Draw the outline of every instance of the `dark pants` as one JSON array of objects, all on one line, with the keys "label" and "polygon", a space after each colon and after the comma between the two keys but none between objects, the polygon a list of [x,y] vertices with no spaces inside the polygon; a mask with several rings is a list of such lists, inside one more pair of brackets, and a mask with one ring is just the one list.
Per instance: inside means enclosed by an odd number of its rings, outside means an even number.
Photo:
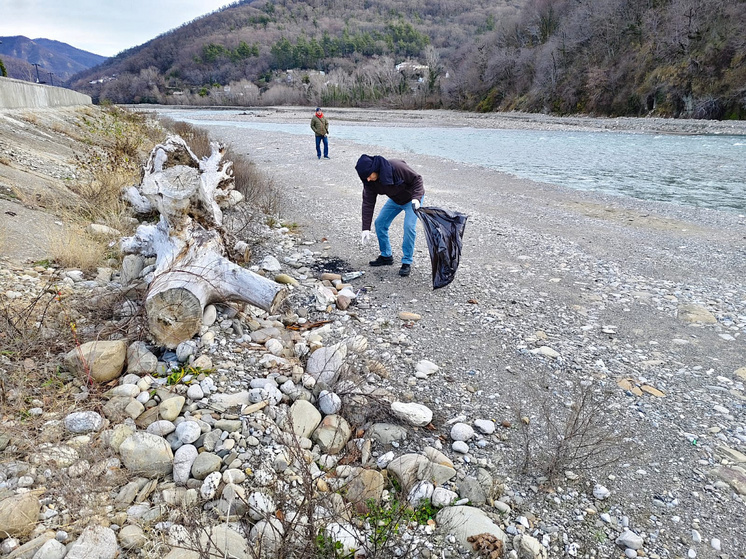
[{"label": "dark pants", "polygon": [[319,136],[315,136],[317,157],[321,159],[321,153],[320,144],[323,139],[324,146],[324,154],[323,152],[324,157],[328,157],[328,140],[327,136]]}]

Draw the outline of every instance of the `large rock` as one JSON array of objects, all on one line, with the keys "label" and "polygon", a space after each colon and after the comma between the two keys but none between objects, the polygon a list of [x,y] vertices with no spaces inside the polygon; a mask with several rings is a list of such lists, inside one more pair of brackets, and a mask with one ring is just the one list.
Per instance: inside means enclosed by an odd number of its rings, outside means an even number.
[{"label": "large rock", "polygon": [[336,454],[342,450],[351,436],[351,429],[347,421],[341,415],[330,415],[325,417],[319,426],[314,432],[312,436],[313,440],[318,443],[322,451],[329,454]]},{"label": "large rock", "polygon": [[519,559],[548,559],[547,551],[537,539],[526,534],[522,534],[516,536],[513,540],[513,548],[517,551]]},{"label": "large rock", "polygon": [[30,534],[36,525],[41,507],[40,501],[34,493],[28,492],[6,498],[0,501],[0,539],[4,539],[7,537],[21,537]]},{"label": "large rock", "polygon": [[120,455],[126,468],[131,471],[147,477],[159,477],[171,473],[173,468],[173,453],[171,447],[164,438],[145,432],[138,431],[123,441],[119,448]]},{"label": "large rock", "polygon": [[98,431],[102,428],[104,421],[100,414],[94,411],[84,411],[80,412],[74,412],[67,415],[64,420],[65,427],[70,433],[80,434]]},{"label": "large rock", "polygon": [[430,461],[424,456],[419,454],[409,453],[401,456],[391,461],[387,467],[388,472],[394,475],[398,480],[404,491],[408,492],[418,480],[418,472],[422,468],[426,468],[430,465]]},{"label": "large rock", "polygon": [[468,506],[454,506],[444,508],[439,511],[435,519],[440,530],[445,534],[453,534],[462,546],[467,549],[472,549],[471,545],[468,541],[468,537],[488,533],[505,542],[506,538],[505,534],[500,527],[495,524],[484,512],[477,508]]},{"label": "large rock", "polygon": [[79,375],[86,378],[90,376],[91,380],[100,383],[105,383],[120,376],[124,367],[127,349],[126,342],[119,340],[114,341],[97,341],[85,343],[67,353],[65,359],[68,366]]},{"label": "large rock", "polygon": [[352,503],[364,503],[371,498],[378,503],[381,498],[384,487],[384,479],[379,471],[368,469],[362,469],[358,474],[354,475],[347,485],[346,490],[347,500]]},{"label": "large rock", "polygon": [[318,381],[331,386],[335,383],[338,378],[345,361],[348,349],[345,343],[340,342],[334,345],[320,348],[311,354],[306,367],[306,373]]},{"label": "large rock", "polygon": [[311,435],[321,422],[322,418],[321,413],[317,410],[313,404],[305,400],[297,400],[292,405],[289,412],[289,417],[290,425],[294,434],[301,437],[310,438]]},{"label": "large rock", "polygon": [[100,526],[93,525],[85,528],[79,537],[70,547],[65,559],[113,559],[119,555],[119,550],[116,535],[112,529]]},{"label": "large rock", "polygon": [[427,406],[416,403],[392,402],[391,407],[391,411],[397,418],[411,425],[416,426],[423,427],[427,425],[432,421],[433,413]]},{"label": "large rock", "polygon": [[174,454],[173,471],[173,478],[175,483],[185,485],[190,477],[192,467],[199,453],[196,447],[190,444],[187,444],[180,447]]},{"label": "large rock", "polygon": [[709,310],[702,306],[694,304],[680,304],[677,310],[677,315],[678,319],[686,323],[712,324],[717,323],[717,319]]},{"label": "large rock", "polygon": [[149,350],[144,342],[140,341],[135,341],[127,349],[127,369],[128,373],[139,375],[149,374],[155,372],[158,361],[157,357]]}]

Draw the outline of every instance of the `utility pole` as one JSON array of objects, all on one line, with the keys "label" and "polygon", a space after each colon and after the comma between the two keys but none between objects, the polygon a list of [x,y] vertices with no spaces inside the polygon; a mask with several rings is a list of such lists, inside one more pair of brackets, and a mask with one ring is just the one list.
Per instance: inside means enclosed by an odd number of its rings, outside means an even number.
[{"label": "utility pole", "polygon": [[39,72],[39,64],[37,63],[32,63],[32,64],[36,69],[37,76],[37,80],[36,83],[40,83]]}]

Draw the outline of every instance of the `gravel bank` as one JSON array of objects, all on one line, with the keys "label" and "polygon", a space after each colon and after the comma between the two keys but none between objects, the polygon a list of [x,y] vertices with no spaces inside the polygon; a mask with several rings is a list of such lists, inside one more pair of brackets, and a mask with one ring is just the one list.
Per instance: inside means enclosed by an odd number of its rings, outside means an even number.
[{"label": "gravel bank", "polygon": [[[315,400],[328,419],[341,402],[361,454],[314,451],[312,464],[329,470],[314,485],[332,503],[341,501],[340,482],[360,476],[358,465],[373,477],[364,489],[377,485],[379,471],[396,476],[397,461],[411,452],[449,462],[448,480],[438,484],[440,506],[469,500],[468,529],[489,517],[509,537],[509,556],[534,559],[562,557],[746,557],[743,529],[746,486],[746,430],[744,411],[746,302],[743,216],[567,190],[441,159],[383,151],[383,156],[404,158],[424,175],[427,203],[468,213],[461,268],[451,286],[433,292],[425,240],[420,233],[412,276],[400,279],[396,268],[372,269],[366,265],[378,250],[359,246],[360,186],[353,167],[360,153],[379,153],[376,147],[336,141],[334,119],[404,126],[461,126],[478,121],[491,126],[627,126],[645,132],[655,120],[555,119],[541,116],[334,110],[332,118],[331,161],[316,161],[312,138],[213,126],[210,132],[252,158],[283,189],[287,207],[283,220],[298,227],[268,230],[267,242],[256,249],[251,263],[298,277],[290,301],[303,322],[330,321],[303,333],[251,309],[214,308],[201,336],[180,345],[174,356],[136,341],[128,347],[127,371],[100,407],[110,425],[98,437],[70,436],[103,428],[84,384],[71,381],[79,407],[67,416],[34,399],[28,416],[44,418],[29,454],[47,450],[46,440],[65,451],[73,439],[83,458],[69,467],[37,468],[34,455],[0,465],[0,499],[16,498],[41,510],[24,515],[9,507],[1,510],[10,520],[23,519],[40,547],[51,529],[73,557],[92,535],[82,528],[102,518],[106,538],[115,538],[108,557],[163,557],[163,545],[173,546],[179,501],[192,519],[199,507],[217,530],[229,525],[232,493],[274,491],[296,497],[301,484],[279,423],[290,402],[310,397],[306,377],[338,343],[347,340],[349,363],[361,375],[356,386],[337,385],[341,399]],[[443,507],[435,524],[410,527],[393,547],[401,557],[448,558],[475,556],[459,547],[447,520],[459,507]],[[22,254],[0,262],[0,283],[5,299],[21,301],[42,291],[50,269],[12,263]],[[366,272],[351,282],[359,297],[346,311],[319,306],[313,295],[321,269]],[[202,457],[198,473],[167,453],[164,460],[175,472],[143,485],[136,475],[138,457],[150,458],[149,438],[177,452],[195,437],[193,455]],[[61,287],[93,302],[120,289],[121,272],[103,269],[95,279],[73,270],[62,271]],[[33,491],[61,486],[88,471],[91,483],[77,482],[99,506],[74,524],[67,509],[68,494],[48,490],[41,504]],[[202,380],[166,389],[166,376],[151,377],[152,369],[196,357],[193,365],[216,371]],[[353,405],[352,391],[372,389],[398,402],[395,427],[384,429],[374,421],[395,421],[385,407]],[[111,457],[89,452],[134,426],[116,408],[123,403],[130,405],[138,436]],[[249,110],[242,118],[307,123],[307,109]],[[721,133],[730,123],[661,122],[655,125]],[[147,426],[134,401],[173,420]],[[7,538],[0,551],[15,557],[28,552]],[[20,245],[36,232],[30,225],[12,231]],[[123,303],[122,317],[138,311],[139,298]],[[292,358],[317,347],[304,369]],[[21,165],[17,146],[5,147],[9,161]],[[394,248],[400,245],[401,224],[392,226]],[[109,471],[124,474],[125,480],[105,480]],[[0,446],[17,444],[0,431]],[[38,151],[59,152],[38,139]],[[0,368],[18,366],[2,354]],[[96,329],[80,321],[81,336]],[[293,366],[272,365],[289,355]],[[328,425],[332,443],[340,426]]]},{"label": "gravel bank", "polygon": [[[282,187],[287,199],[286,221],[299,224],[302,236],[337,260],[337,267],[366,272],[355,284],[363,292],[356,313],[365,326],[377,333],[378,347],[395,371],[391,380],[405,396],[431,407],[447,438],[446,422],[463,415],[470,421],[487,417],[505,424],[498,444],[476,447],[463,460],[498,464],[496,473],[511,480],[514,510],[528,514],[537,537],[560,530],[565,536],[556,553],[585,556],[616,557],[613,532],[627,526],[644,537],[648,556],[683,557],[692,549],[701,557],[721,557],[710,541],[718,538],[724,557],[745,557],[743,482],[728,485],[724,471],[744,473],[728,450],[746,451],[744,408],[746,291],[744,287],[746,220],[743,215],[701,210],[568,190],[449,161],[334,140],[334,119],[364,120],[368,112],[331,110],[330,161],[316,161],[311,133],[305,137],[210,126],[211,133],[247,154]],[[462,264],[452,286],[432,292],[426,244],[420,229],[412,277],[400,279],[395,268],[369,269],[366,262],[377,254],[376,247],[359,248],[360,186],[353,166],[361,152],[403,158],[425,177],[426,204],[468,213]],[[580,477],[563,473],[557,483],[547,483],[542,473],[557,449],[547,433],[565,427],[565,415],[587,384],[609,398],[588,417],[591,423],[610,428],[613,443],[599,457],[620,459]],[[396,125],[471,125],[608,127],[639,130],[730,131],[741,124],[608,119],[500,117],[434,112],[396,114],[372,110],[370,118]],[[307,115],[302,110],[250,111],[243,117],[303,123]],[[424,381],[413,378],[413,364],[424,357],[441,366],[437,376]],[[404,322],[397,317],[402,310],[422,316],[418,322]],[[592,492],[597,483],[608,488],[610,495],[599,500]],[[530,422],[528,447],[519,425],[521,416]],[[574,471],[593,464],[583,460],[565,465]],[[400,245],[398,221],[392,228],[394,248]]]}]

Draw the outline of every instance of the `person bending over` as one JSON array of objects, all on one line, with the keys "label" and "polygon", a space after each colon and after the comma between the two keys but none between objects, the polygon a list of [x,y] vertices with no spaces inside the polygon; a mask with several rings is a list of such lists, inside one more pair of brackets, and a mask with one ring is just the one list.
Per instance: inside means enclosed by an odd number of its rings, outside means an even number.
[{"label": "person bending over", "polygon": [[400,212],[404,212],[404,230],[402,248],[403,253],[399,275],[406,276],[410,274],[415,244],[417,217],[415,210],[419,208],[424,198],[425,191],[422,177],[402,160],[394,159],[388,160],[381,156],[371,156],[364,154],[358,159],[355,168],[363,184],[362,201],[362,245],[366,243],[370,237],[372,220],[378,195],[386,195],[388,199],[380,211],[375,221],[375,227],[380,253],[377,259],[369,262],[370,266],[392,265],[394,261],[388,233],[391,223]]}]

